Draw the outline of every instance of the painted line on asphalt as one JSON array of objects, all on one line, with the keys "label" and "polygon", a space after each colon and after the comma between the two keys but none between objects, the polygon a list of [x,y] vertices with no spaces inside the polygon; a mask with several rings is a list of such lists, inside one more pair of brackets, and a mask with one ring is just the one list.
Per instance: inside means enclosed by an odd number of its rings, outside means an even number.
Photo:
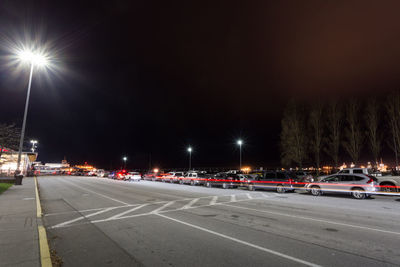
[{"label": "painted line on asphalt", "polygon": [[41,266],[44,267],[52,267],[52,263],[50,253],[50,251],[47,238],[46,230],[43,226],[42,223],[42,210],[40,200],[38,185],[37,178],[38,177],[34,176],[35,188],[35,192],[37,208],[38,228],[39,247],[40,257]]},{"label": "painted line on asphalt", "polygon": [[276,251],[251,243],[242,240],[223,234],[205,228],[186,222],[177,219],[161,214],[156,214],[159,216],[164,218],[184,225],[203,231],[223,238],[242,244],[262,251],[293,261],[307,266],[316,267],[320,267],[320,265],[309,262],[280,252]]},{"label": "painted line on asphalt", "polygon": [[113,198],[110,197],[97,192],[91,190],[80,186],[78,186],[70,182],[65,180],[66,179],[61,178],[61,180],[73,186],[86,191],[99,195],[103,197],[114,201],[117,202],[122,203],[120,204],[130,205],[130,204],[120,200]]},{"label": "painted line on asphalt", "polygon": [[217,201],[218,200],[218,196],[214,196],[210,202],[210,205],[214,205]]},{"label": "painted line on asphalt", "polygon": [[337,222],[330,221],[321,219],[317,219],[308,217],[293,215],[276,212],[269,211],[250,208],[232,205],[225,203],[219,203],[222,205],[236,208],[249,210],[266,213],[273,214],[275,215],[288,217],[300,219],[314,221],[331,224],[349,227],[354,228],[358,228],[366,230],[375,231],[390,234],[400,235],[400,232],[396,232],[385,230],[374,228],[363,226],[349,224]]},{"label": "painted line on asphalt", "polygon": [[187,209],[191,207],[198,201],[199,201],[199,198],[195,198],[197,199],[194,199],[184,206],[183,205],[182,209]]},{"label": "painted line on asphalt", "polygon": [[175,203],[177,201],[173,201],[169,202],[158,208],[152,211],[151,213],[157,213],[161,211],[165,208]]},{"label": "painted line on asphalt", "polygon": [[36,204],[37,214],[37,218],[40,218],[42,215],[42,210],[40,202],[39,194],[38,189],[38,185],[36,176],[34,177],[35,187]]},{"label": "painted line on asphalt", "polygon": [[82,220],[86,218],[88,218],[104,213],[112,210],[117,208],[108,208],[97,212],[86,215],[84,215],[80,217],[64,222],[51,227],[52,228],[58,228],[68,224],[70,224],[74,222]]},{"label": "painted line on asphalt", "polygon": [[138,206],[123,212],[115,215],[109,218],[111,219],[115,219],[120,217],[124,215],[139,209],[146,206],[151,205],[149,204],[143,204]]}]

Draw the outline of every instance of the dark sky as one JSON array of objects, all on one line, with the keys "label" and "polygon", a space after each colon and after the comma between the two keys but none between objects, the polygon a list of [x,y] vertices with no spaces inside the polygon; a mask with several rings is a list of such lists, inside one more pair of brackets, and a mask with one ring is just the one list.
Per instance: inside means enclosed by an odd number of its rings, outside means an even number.
[{"label": "dark sky", "polygon": [[0,13],[1,63],[0,74],[0,122],[14,122],[21,123],[29,68],[21,69],[18,74],[6,64],[11,43],[31,39],[49,46],[54,50],[57,66],[54,72],[35,72],[28,118],[27,135],[38,139],[40,160],[47,162],[59,161],[65,156],[73,163],[90,162],[106,168],[119,166],[123,155],[128,155],[130,167],[148,167],[150,154],[154,165],[162,167],[183,167],[187,165],[187,145],[193,146],[193,166],[232,166],[238,162],[238,149],[234,142],[240,137],[244,140],[244,162],[253,166],[271,166],[279,163],[278,145],[282,110],[288,99],[294,96],[309,102],[317,97],[381,95],[395,88],[400,88],[400,1],[199,1],[61,1],[25,1],[7,0],[1,2]]}]

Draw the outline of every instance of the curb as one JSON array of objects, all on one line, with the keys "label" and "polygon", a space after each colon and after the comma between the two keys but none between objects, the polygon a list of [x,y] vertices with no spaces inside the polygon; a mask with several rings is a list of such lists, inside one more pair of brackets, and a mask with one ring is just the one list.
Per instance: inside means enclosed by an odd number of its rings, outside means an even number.
[{"label": "curb", "polygon": [[38,228],[39,242],[40,256],[41,266],[44,267],[52,267],[50,252],[48,244],[47,236],[46,231],[43,225],[42,218],[42,211],[39,194],[38,187],[37,177],[35,176],[34,178],[35,184],[36,204],[37,208]]}]

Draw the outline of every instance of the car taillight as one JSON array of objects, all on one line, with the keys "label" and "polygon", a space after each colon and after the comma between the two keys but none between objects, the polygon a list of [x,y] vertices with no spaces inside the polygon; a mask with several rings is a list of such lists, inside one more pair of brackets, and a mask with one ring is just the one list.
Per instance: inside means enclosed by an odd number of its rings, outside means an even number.
[{"label": "car taillight", "polygon": [[290,183],[292,183],[293,181],[290,177],[288,181]]},{"label": "car taillight", "polygon": [[368,179],[367,184],[373,183],[374,181],[374,179],[370,177],[369,176],[369,181]]}]

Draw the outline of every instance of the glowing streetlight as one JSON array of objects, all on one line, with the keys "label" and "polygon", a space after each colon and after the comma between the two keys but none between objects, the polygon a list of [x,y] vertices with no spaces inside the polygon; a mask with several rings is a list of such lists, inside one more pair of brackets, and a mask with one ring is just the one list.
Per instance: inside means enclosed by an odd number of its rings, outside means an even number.
[{"label": "glowing streetlight", "polygon": [[18,157],[17,168],[16,173],[20,174],[21,170],[20,169],[21,157],[25,132],[27,115],[29,103],[30,93],[32,81],[33,71],[35,66],[38,67],[46,67],[48,64],[48,60],[47,56],[41,53],[37,53],[29,50],[22,50],[17,52],[17,57],[21,62],[30,64],[30,72],[26,100],[24,113],[23,122],[21,130],[20,142],[19,146]]},{"label": "glowing streetlight", "polygon": [[242,148],[243,142],[240,138],[237,142],[238,146],[239,144],[240,154],[240,162],[239,160],[240,165],[239,170],[241,170],[242,166]]},{"label": "glowing streetlight", "polygon": [[188,147],[187,151],[189,152],[189,172],[191,169],[191,159],[192,151],[192,147]]},{"label": "glowing streetlight", "polygon": [[34,153],[36,148],[37,148],[38,141],[36,140],[31,140],[30,143],[32,144],[32,148],[31,149],[32,153]]},{"label": "glowing streetlight", "polygon": [[127,157],[125,156],[121,159],[123,159],[124,165],[124,169],[126,169],[126,165]]}]

